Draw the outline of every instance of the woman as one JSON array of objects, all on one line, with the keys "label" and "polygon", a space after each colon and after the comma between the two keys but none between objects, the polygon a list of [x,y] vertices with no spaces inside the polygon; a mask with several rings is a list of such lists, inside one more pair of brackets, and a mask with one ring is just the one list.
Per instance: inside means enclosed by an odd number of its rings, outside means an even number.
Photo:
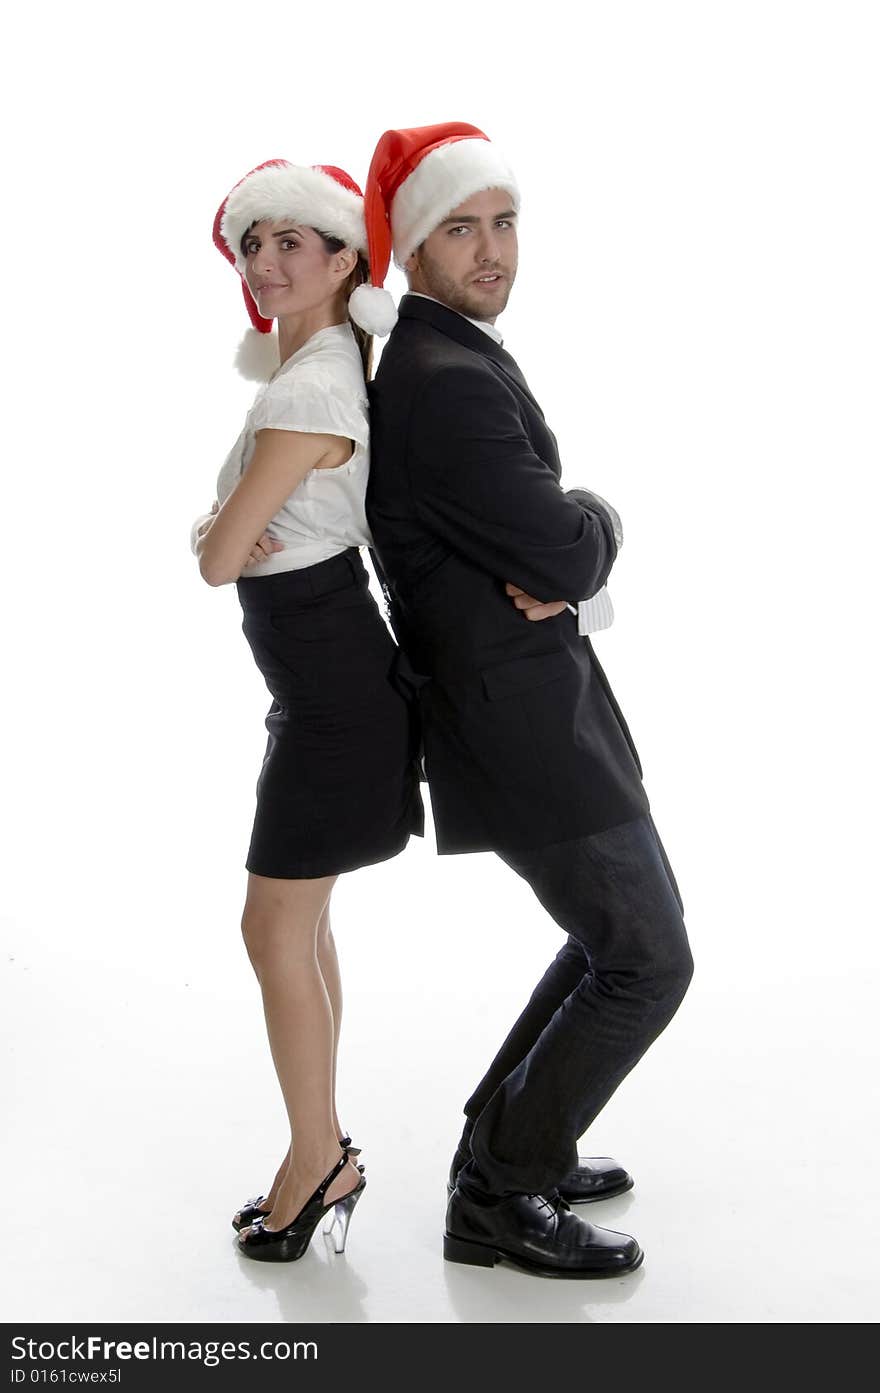
[{"label": "woman", "polygon": [[329,919],[330,896],[337,874],[395,856],[423,826],[415,732],[409,707],[388,678],[397,650],[371,596],[358,548],[371,542],[363,510],[368,464],[367,374],[372,340],[349,322],[348,297],[367,277],[361,191],[342,170],[270,161],[247,174],[224,201],[215,219],[214,242],[239,271],[253,326],[266,333],[277,319],[281,365],[258,394],[219,478],[215,509],[194,525],[193,545],[203,578],[212,586],[236,581],[245,634],[273,699],[266,721],[269,739],[257,789],[257,808],[246,865],[249,875],[242,927],[247,949],[261,988],[270,1044],[291,1127],[291,1146],[266,1196],[249,1202],[233,1220],[243,1254],[260,1260],[291,1261],[302,1256],[321,1217],[335,1208],[341,1252],[352,1210],[366,1183],[335,1111],[335,1075],[341,1007],[339,970]]}]

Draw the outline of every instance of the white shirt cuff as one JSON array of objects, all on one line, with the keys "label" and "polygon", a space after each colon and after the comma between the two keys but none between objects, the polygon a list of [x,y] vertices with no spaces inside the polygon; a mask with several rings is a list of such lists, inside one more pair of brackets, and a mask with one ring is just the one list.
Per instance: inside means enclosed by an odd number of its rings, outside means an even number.
[{"label": "white shirt cuff", "polygon": [[603,586],[596,594],[589,599],[580,601],[577,606],[578,634],[584,636],[608,628],[613,623],[614,617],[613,607],[607,587]]}]

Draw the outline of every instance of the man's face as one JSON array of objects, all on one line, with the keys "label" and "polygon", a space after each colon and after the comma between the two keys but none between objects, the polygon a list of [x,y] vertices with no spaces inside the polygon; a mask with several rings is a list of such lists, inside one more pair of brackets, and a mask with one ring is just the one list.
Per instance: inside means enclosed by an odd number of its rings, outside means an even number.
[{"label": "man's face", "polygon": [[427,238],[405,264],[410,289],[433,297],[466,316],[492,323],[505,308],[516,274],[518,253],[516,219],[510,195],[503,190],[493,189],[475,195],[460,205]]}]

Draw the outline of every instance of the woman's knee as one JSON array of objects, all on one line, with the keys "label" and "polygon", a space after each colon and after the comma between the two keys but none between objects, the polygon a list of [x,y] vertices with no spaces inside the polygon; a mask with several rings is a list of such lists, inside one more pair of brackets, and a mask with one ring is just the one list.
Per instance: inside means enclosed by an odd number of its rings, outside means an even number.
[{"label": "woman's knee", "polygon": [[246,903],[241,918],[241,929],[243,940],[251,963],[258,976],[261,967],[270,954],[272,941],[279,931],[279,927],[276,921],[262,909]]},{"label": "woman's knee", "polygon": [[329,902],[324,908],[318,920],[316,934],[319,948],[328,945],[332,940],[332,935],[330,923]]},{"label": "woman's knee", "polygon": [[288,962],[300,955],[305,960],[311,960],[316,954],[317,926],[314,916],[306,913],[293,913],[277,906],[249,904],[245,906],[241,920],[242,935],[249,958],[258,976],[262,969],[283,958]]},{"label": "woman's knee", "polygon": [[314,953],[317,936],[324,921],[329,922],[329,899],[335,877],[302,881],[283,881],[271,880],[251,874],[248,881],[248,890],[241,920],[241,931],[251,959],[279,947],[292,951],[298,946]]}]

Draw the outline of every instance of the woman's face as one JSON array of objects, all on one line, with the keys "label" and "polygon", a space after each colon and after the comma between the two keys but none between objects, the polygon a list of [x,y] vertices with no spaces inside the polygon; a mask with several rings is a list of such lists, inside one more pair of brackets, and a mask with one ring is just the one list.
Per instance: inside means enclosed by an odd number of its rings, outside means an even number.
[{"label": "woman's face", "polygon": [[265,220],[253,225],[242,242],[246,259],[245,278],[261,315],[268,320],[315,309],[335,297],[347,277],[345,253],[329,253],[323,240],[315,230],[287,220]]}]

